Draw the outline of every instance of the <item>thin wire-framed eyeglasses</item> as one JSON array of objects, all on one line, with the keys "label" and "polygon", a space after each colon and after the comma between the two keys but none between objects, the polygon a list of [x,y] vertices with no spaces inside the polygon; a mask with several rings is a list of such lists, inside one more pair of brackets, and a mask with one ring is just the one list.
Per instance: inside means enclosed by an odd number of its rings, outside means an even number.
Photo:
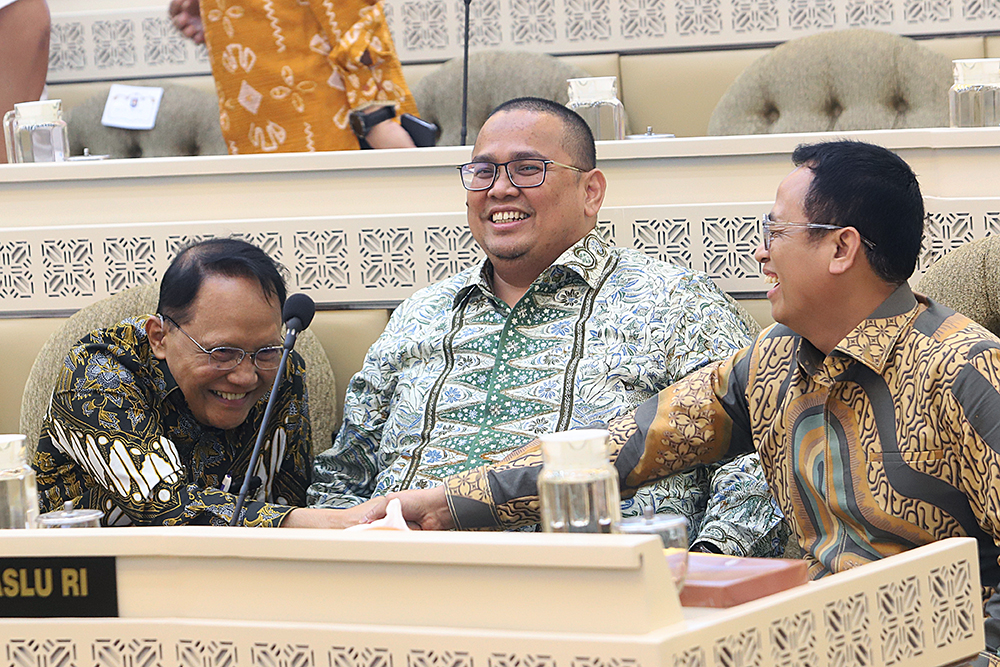
[{"label": "thin wire-framed eyeglasses", "polygon": [[214,368],[220,370],[231,370],[240,365],[245,357],[249,355],[254,365],[261,370],[273,370],[278,368],[284,347],[279,345],[263,347],[253,352],[249,352],[240,348],[224,346],[207,349],[203,346],[182,328],[175,320],[165,315],[159,315],[163,320],[167,320],[197,346],[203,353],[207,354]]},{"label": "thin wire-framed eyeglasses", "polygon": [[[772,221],[767,212],[761,216],[762,227],[763,243],[765,250],[770,250],[772,239],[780,232],[771,230],[772,225],[780,229],[789,228],[803,228],[812,229],[835,230],[842,229],[848,226],[842,226],[814,223],[798,222]],[[875,249],[875,244],[859,232],[859,236],[863,243],[871,249]]]},{"label": "thin wire-framed eyeglasses", "polygon": [[544,182],[548,166],[552,165],[583,173],[587,171],[574,166],[543,158],[523,158],[501,163],[479,161],[458,165],[463,185],[467,191],[480,191],[490,189],[497,180],[501,167],[505,169],[509,180],[517,188],[531,188],[541,186]]}]

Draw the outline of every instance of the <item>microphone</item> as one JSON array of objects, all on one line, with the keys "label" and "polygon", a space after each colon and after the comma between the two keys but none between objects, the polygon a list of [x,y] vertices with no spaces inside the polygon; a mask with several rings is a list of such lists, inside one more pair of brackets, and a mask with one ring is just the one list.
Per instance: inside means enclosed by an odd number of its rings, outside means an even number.
[{"label": "microphone", "polygon": [[253,478],[260,481],[254,473],[279,386],[285,371],[287,360],[299,333],[307,328],[315,315],[315,304],[307,294],[298,293],[289,297],[284,304],[282,315],[287,331],[283,346],[283,352],[261,423],[257,437],[237,500],[233,515],[228,525],[236,526]]},{"label": "microphone", "polygon": [[463,63],[462,98],[461,126],[460,137],[460,145],[464,146],[466,144],[467,130],[468,89],[469,40],[470,36],[470,8],[471,0],[464,0],[464,40]]},{"label": "microphone", "polygon": [[307,328],[313,319],[315,312],[315,305],[313,301],[307,294],[297,293],[287,299],[283,308],[282,316],[286,326],[287,332],[284,344],[285,349],[291,349],[299,333]]}]

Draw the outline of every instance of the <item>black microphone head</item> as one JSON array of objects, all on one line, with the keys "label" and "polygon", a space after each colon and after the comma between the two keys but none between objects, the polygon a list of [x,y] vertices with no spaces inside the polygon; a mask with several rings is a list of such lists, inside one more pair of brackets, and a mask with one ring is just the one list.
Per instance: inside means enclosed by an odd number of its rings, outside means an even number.
[{"label": "black microphone head", "polygon": [[[287,298],[283,308],[282,315],[284,321],[289,328],[299,331],[305,330],[311,322],[315,313],[315,303],[308,295],[301,293],[296,293]],[[294,324],[290,321],[294,319],[298,320]]]}]

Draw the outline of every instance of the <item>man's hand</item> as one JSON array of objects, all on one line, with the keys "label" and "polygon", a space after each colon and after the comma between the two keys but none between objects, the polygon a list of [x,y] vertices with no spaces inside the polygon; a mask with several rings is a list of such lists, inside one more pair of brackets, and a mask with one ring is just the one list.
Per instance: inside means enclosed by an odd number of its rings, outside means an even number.
[{"label": "man's hand", "polygon": [[184,35],[198,44],[205,43],[204,28],[200,13],[200,0],[170,0],[168,12],[174,26]]},{"label": "man's hand", "polygon": [[[399,499],[401,504],[403,517],[411,528],[425,530],[452,530],[455,526],[446,498],[444,485],[427,489],[409,490],[390,494],[386,500]],[[374,507],[366,517],[366,521],[372,521],[383,517],[386,509]]]},{"label": "man's hand", "polygon": [[306,508],[298,508],[289,513],[281,524],[282,528],[330,528],[341,529],[363,523],[368,515],[380,513],[384,516],[388,500],[384,497],[376,497],[364,503],[348,509]]}]

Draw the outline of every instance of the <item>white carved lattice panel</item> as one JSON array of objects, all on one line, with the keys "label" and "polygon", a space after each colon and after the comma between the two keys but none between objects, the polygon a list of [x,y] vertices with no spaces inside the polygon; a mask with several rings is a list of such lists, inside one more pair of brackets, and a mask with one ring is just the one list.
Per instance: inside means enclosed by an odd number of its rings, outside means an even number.
[{"label": "white carved lattice panel", "polygon": [[361,254],[361,263],[362,285],[367,288],[382,288],[390,286],[408,288],[415,287],[416,271],[413,255],[413,234],[411,229],[398,228],[396,229],[364,229],[360,231],[359,243]]},{"label": "white carved lattice panel", "polygon": [[89,297],[95,295],[93,244],[89,238],[68,239],[70,240],[52,239],[43,241],[41,245],[41,253],[44,281],[44,291],[47,296],[58,297]]},{"label": "white carved lattice panel", "polygon": [[474,264],[481,258],[482,254],[467,226],[457,226],[447,227],[431,227],[426,230],[424,236],[428,254],[427,275],[428,283],[434,283],[456,274]]},{"label": "white carved lattice panel", "polygon": [[180,251],[193,244],[215,237],[215,234],[207,233],[193,234],[171,235],[167,236],[166,241],[166,258],[168,263],[174,259]]},{"label": "white carved lattice panel", "polygon": [[879,641],[884,663],[888,665],[894,665],[923,653],[926,641],[922,611],[924,601],[919,580],[911,576],[901,581],[889,583],[878,588],[877,595],[878,612],[881,629]]},{"label": "white carved lattice panel", "polygon": [[587,48],[594,48],[602,42],[607,43],[612,37],[611,0],[565,0],[566,24],[566,33],[568,41],[578,43],[582,42],[587,44]]},{"label": "white carved lattice panel", "polygon": [[932,613],[932,623],[934,646],[941,647],[963,638],[970,637],[975,625],[981,622],[981,610],[976,610],[972,602],[977,585],[973,582],[978,580],[978,575],[974,573],[969,562],[962,560],[945,567],[932,569],[928,579],[928,583]]},{"label": "white carved lattice panel", "polygon": [[944,255],[963,244],[976,238],[973,215],[966,212],[927,212],[925,220],[925,233],[921,252],[918,258],[917,271],[922,273],[932,264]]},{"label": "white carved lattice panel", "polygon": [[823,612],[824,628],[828,648],[827,655],[827,663],[832,667],[846,667],[850,666],[865,667],[873,664],[871,626],[868,598],[863,592],[825,604]]},{"label": "white carved lattice panel", "polygon": [[718,280],[753,278],[763,278],[760,267],[753,254],[761,240],[759,219],[755,214],[729,217],[710,217],[703,220],[701,227],[701,233],[704,245],[703,265],[699,268]]},{"label": "white carved lattice panel", "polygon": [[314,653],[311,646],[304,644],[286,644],[263,642],[258,642],[253,644],[250,651],[250,664],[254,667],[315,667]]},{"label": "white carved lattice panel", "polygon": [[764,664],[761,652],[761,639],[759,630],[755,627],[745,631],[724,637],[715,642],[713,648],[715,663],[718,667],[760,667]]},{"label": "white carved lattice panel", "polygon": [[284,264],[286,261],[283,250],[282,236],[280,232],[274,231],[269,232],[249,233],[239,233],[232,235],[261,248],[270,256],[278,262]]},{"label": "white carved lattice panel", "polygon": [[294,236],[294,283],[298,289],[309,291],[323,289],[330,290],[347,288],[350,284],[347,234],[341,230],[328,230],[323,232],[305,231],[296,232]]},{"label": "white carved lattice panel", "polygon": [[[467,228],[464,213],[407,216],[384,216],[269,219],[169,224],[81,225],[68,234],[64,228],[0,228],[0,313],[25,313],[78,308],[128,287],[157,280],[180,249],[197,240],[235,235],[259,245],[288,269],[288,289],[308,292],[319,304],[356,304],[399,301],[421,288],[452,275],[477,262],[483,256]],[[633,248],[651,257],[707,272],[723,290],[737,294],[760,293],[767,289],[752,253],[760,242],[758,215],[763,203],[736,203],[605,208],[599,213],[598,234],[616,245]],[[991,233],[1000,234],[1000,215],[995,198],[959,200],[929,198],[924,246],[911,284],[915,284],[930,263],[953,249]]]},{"label": "white carved lattice panel", "polygon": [[404,0],[401,4],[401,10],[403,31],[400,41],[405,49],[429,53],[439,53],[449,45],[447,12],[445,0]]},{"label": "white carved lattice panel", "polygon": [[847,27],[879,28],[891,25],[895,19],[893,4],[890,0],[848,0],[845,7]]},{"label": "white carved lattice panel", "polygon": [[[678,0],[676,7],[676,32],[682,36],[709,35],[720,35],[724,28],[721,0]],[[646,34],[653,37],[662,35],[664,33],[653,30],[647,30]],[[651,22],[655,28],[660,28],[654,17]]]},{"label": "white carved lattice panel", "polygon": [[239,663],[237,649],[233,641],[222,641],[210,640],[206,641],[185,639],[180,639],[176,645],[177,667],[236,667]]},{"label": "white carved lattice panel", "polygon": [[390,649],[383,647],[365,647],[361,648],[341,646],[333,646],[328,653],[329,662],[327,667],[392,667],[392,656]]},{"label": "white carved lattice panel", "polygon": [[[668,32],[669,18],[669,3],[665,0],[622,0],[620,7],[621,21],[620,31],[623,39],[630,40],[649,38],[664,38]],[[688,0],[685,8],[690,9],[697,5],[697,0]],[[678,15],[683,11],[678,2]],[[680,28],[676,30],[682,34]]]},{"label": "white carved lattice panel", "polygon": [[[501,0],[482,0],[470,4],[470,49],[497,49],[503,44],[503,16],[501,12]],[[455,44],[464,45],[464,23],[455,27]],[[454,5],[455,16],[464,16],[465,6],[463,0],[458,0]]]},{"label": "white carved lattice panel", "polygon": [[58,639],[13,639],[6,643],[6,657],[9,664],[13,667],[77,667],[77,645],[72,639]]},{"label": "white carved lattice panel", "polygon": [[789,21],[791,29],[800,31],[809,30],[832,30],[836,24],[836,14],[837,10],[833,0],[790,0],[790,8]]},{"label": "white carved lattice panel", "polygon": [[157,280],[157,271],[155,265],[156,248],[154,240],[149,237],[116,237],[103,239],[106,266],[105,283],[107,293],[113,294],[128,288],[142,284],[148,284]]},{"label": "white carved lattice panel", "polygon": [[642,253],[660,260],[691,268],[693,263],[693,258],[690,243],[692,226],[690,220],[682,218],[635,220],[633,224],[633,247]]},{"label": "white carved lattice panel", "polygon": [[984,218],[986,229],[986,235],[1000,234],[1000,211],[987,211]]},{"label": "white carved lattice panel", "polygon": [[115,639],[99,639],[91,646],[94,663],[103,667],[163,667],[163,652],[161,642],[155,639],[141,638],[127,639],[117,638]]},{"label": "white carved lattice panel", "polygon": [[698,646],[675,654],[673,661],[673,667],[705,667],[706,663],[706,659],[705,652],[703,647]]},{"label": "white carved lattice panel", "polygon": [[417,649],[408,651],[406,658],[406,667],[473,667],[474,661],[469,653],[462,651],[443,651]]},{"label": "white carved lattice panel", "polygon": [[15,240],[5,243],[0,242],[0,300],[21,300],[30,298],[34,293],[34,285],[32,278],[31,245],[25,240]]},{"label": "white carved lattice panel", "polygon": [[805,611],[779,620],[771,623],[769,630],[771,650],[771,665],[818,665],[817,640],[813,611]]}]

